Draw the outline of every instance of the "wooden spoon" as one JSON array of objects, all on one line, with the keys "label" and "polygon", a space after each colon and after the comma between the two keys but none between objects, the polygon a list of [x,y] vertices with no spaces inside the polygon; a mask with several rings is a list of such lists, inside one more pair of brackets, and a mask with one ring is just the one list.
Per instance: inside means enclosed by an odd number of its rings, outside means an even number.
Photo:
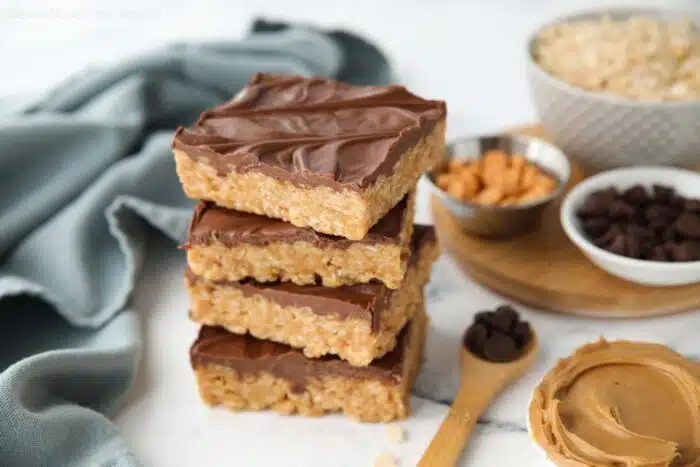
[{"label": "wooden spoon", "polygon": [[459,459],[466,443],[480,415],[485,411],[493,397],[500,392],[510,383],[518,379],[532,365],[538,353],[538,341],[534,330],[532,330],[532,337],[522,356],[512,362],[500,363],[489,362],[474,355],[463,344],[460,351],[461,367],[461,379],[458,393],[438,431],[429,445],[417,467],[452,467]]}]

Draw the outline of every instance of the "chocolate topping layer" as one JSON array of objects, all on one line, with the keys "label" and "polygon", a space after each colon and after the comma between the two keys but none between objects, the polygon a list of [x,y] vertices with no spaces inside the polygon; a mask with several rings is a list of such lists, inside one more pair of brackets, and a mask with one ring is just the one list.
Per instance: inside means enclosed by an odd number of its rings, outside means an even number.
[{"label": "chocolate topping layer", "polygon": [[243,335],[233,334],[220,327],[202,326],[199,335],[190,350],[191,363],[193,367],[212,364],[230,368],[243,375],[267,372],[291,382],[295,391],[303,391],[309,379],[331,376],[368,380],[380,380],[395,384],[400,382],[405,349],[409,341],[411,323],[409,322],[401,331],[397,339],[397,344],[393,350],[381,358],[375,360],[367,367],[355,367],[335,356],[325,356],[313,359],[306,358],[301,351],[280,343],[258,339],[248,334]]},{"label": "chocolate topping layer", "polygon": [[[379,283],[361,284],[337,287],[327,287],[312,285],[302,286],[289,282],[260,283],[250,280],[238,281],[240,282],[224,281],[215,282],[216,284],[238,289],[246,296],[260,295],[285,307],[309,307],[313,313],[320,315],[335,314],[340,319],[356,318],[365,319],[372,322],[372,329],[377,330],[379,325],[381,312],[387,305],[393,293],[401,293],[401,289],[394,291]],[[411,253],[408,260],[408,269],[414,268],[419,260],[425,247],[433,245],[435,241],[435,232],[432,226],[415,225],[411,242]],[[192,282],[203,280],[197,276],[188,268],[186,272],[187,279]]]},{"label": "chocolate topping layer", "polygon": [[214,239],[228,246],[234,246],[242,243],[263,246],[277,242],[285,242],[306,241],[320,248],[346,249],[356,243],[387,243],[400,244],[405,216],[409,214],[407,209],[409,196],[413,196],[412,192],[405,197],[375,225],[362,240],[354,241],[342,237],[319,233],[310,228],[298,227],[278,219],[227,209],[210,202],[200,202],[194,212],[189,231],[188,244],[208,244]]},{"label": "chocolate topping layer", "polygon": [[232,101],[203,113],[195,125],[177,130],[172,146],[195,159],[204,157],[222,176],[233,170],[240,173],[254,171],[301,186],[323,185],[338,190],[345,189],[360,190],[370,185],[381,175],[390,175],[401,155],[431,131],[437,122],[446,117],[445,102],[422,99],[400,86],[376,87],[369,86],[357,87],[326,79],[272,74],[256,74]]}]

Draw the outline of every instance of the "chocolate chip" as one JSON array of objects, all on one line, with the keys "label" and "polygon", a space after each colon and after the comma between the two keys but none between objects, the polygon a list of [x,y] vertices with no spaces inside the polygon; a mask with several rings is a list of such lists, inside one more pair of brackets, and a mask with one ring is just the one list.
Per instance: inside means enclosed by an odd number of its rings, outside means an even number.
[{"label": "chocolate chip", "polygon": [[610,244],[607,249],[611,252],[616,254],[626,256],[628,251],[626,235],[622,234],[618,234]]},{"label": "chocolate chip", "polygon": [[700,242],[688,241],[683,241],[685,242],[670,245],[667,249],[670,249],[670,255],[673,260],[678,262],[695,261],[700,260]]},{"label": "chocolate chip", "polygon": [[673,195],[669,201],[668,205],[678,214],[679,214],[684,210],[685,206],[685,198],[682,197],[678,195]]},{"label": "chocolate chip", "polygon": [[477,353],[482,352],[484,346],[488,337],[488,332],[486,326],[476,323],[470,326],[465,334],[464,343],[470,351]]},{"label": "chocolate chip", "polygon": [[579,214],[582,230],[592,243],[615,254],[657,261],[689,261],[700,260],[700,203],[700,199],[689,199],[677,194],[673,188],[661,185],[653,185],[651,192],[638,183],[624,190],[621,194],[613,188],[599,190],[588,196],[584,202]]},{"label": "chocolate chip", "polygon": [[615,224],[609,228],[607,232],[598,238],[594,239],[594,244],[600,247],[605,247],[609,245],[620,235],[624,233],[622,229],[619,225]]},{"label": "chocolate chip", "polygon": [[597,237],[602,235],[609,229],[611,224],[609,219],[602,217],[598,218],[593,218],[585,219],[582,223],[582,227],[584,231],[588,236],[593,237]]},{"label": "chocolate chip", "polygon": [[655,200],[662,204],[668,205],[671,201],[675,194],[675,189],[665,186],[656,184],[652,188],[653,192],[653,196]]},{"label": "chocolate chip", "polygon": [[487,324],[487,322],[490,318],[491,312],[487,310],[486,310],[478,312],[474,316],[474,322],[482,324]]},{"label": "chocolate chip", "polygon": [[664,246],[662,245],[658,245],[653,248],[651,252],[646,259],[653,261],[660,261],[665,262],[669,260],[669,257]]},{"label": "chocolate chip", "polygon": [[625,236],[626,240],[626,252],[627,256],[634,258],[641,258],[642,254],[642,247],[641,238],[633,236],[629,234]]},{"label": "chocolate chip", "polygon": [[645,217],[650,223],[659,222],[667,222],[674,219],[677,214],[673,209],[665,205],[657,204],[653,204],[646,208],[645,213]]},{"label": "chocolate chip", "polygon": [[609,204],[608,209],[609,214],[613,219],[618,220],[630,220],[634,218],[636,214],[635,208],[631,205],[621,200],[615,200]]},{"label": "chocolate chip", "polygon": [[519,348],[523,348],[531,340],[532,334],[531,327],[529,323],[524,321],[518,321],[513,328],[512,334]]},{"label": "chocolate chip", "polygon": [[679,216],[675,223],[675,229],[677,233],[687,238],[696,240],[700,239],[700,216],[696,214],[688,212],[685,212]]},{"label": "chocolate chip", "polygon": [[584,219],[595,217],[599,217],[608,215],[608,207],[609,203],[605,200],[599,197],[590,196],[592,197],[587,198],[579,209],[577,213],[578,216]]},{"label": "chocolate chip", "polygon": [[696,213],[700,214],[700,199],[687,199],[685,202],[684,207],[684,211],[689,212]]},{"label": "chocolate chip", "polygon": [[669,225],[668,221],[662,219],[658,219],[656,220],[652,220],[648,222],[648,227],[655,231],[657,234],[661,235],[667,229]]},{"label": "chocolate chip", "polygon": [[670,244],[667,248],[670,254],[670,257],[675,261],[681,262],[690,260],[692,256],[686,243],[682,243],[678,244]]},{"label": "chocolate chip", "polygon": [[642,185],[634,185],[623,191],[622,196],[624,200],[633,205],[638,206],[642,206],[646,205],[649,201],[649,195],[646,188]]},{"label": "chocolate chip", "polygon": [[490,321],[493,328],[506,332],[510,331],[516,323],[518,318],[517,312],[509,305],[504,305],[498,307],[492,315]]},{"label": "chocolate chip", "polygon": [[532,339],[533,333],[528,323],[520,320],[517,311],[510,305],[499,306],[495,311],[483,311],[476,314],[473,322],[464,335],[463,343],[468,350],[478,357],[495,362],[502,362],[511,361],[521,356],[525,347]]},{"label": "chocolate chip", "polygon": [[635,224],[631,224],[626,226],[625,233],[641,240],[652,240],[655,236],[655,231],[647,227],[642,226]]},{"label": "chocolate chip", "polygon": [[502,363],[512,361],[518,358],[521,353],[518,349],[515,339],[507,334],[498,332],[489,338],[484,345],[483,352],[484,358],[489,361]]},{"label": "chocolate chip", "polygon": [[688,249],[690,253],[690,261],[700,261],[700,242],[696,241],[687,241],[686,243]]},{"label": "chocolate chip", "polygon": [[677,233],[675,223],[667,226],[660,236],[660,239],[664,242],[675,242],[681,238]]},{"label": "chocolate chip", "polygon": [[653,243],[643,243],[641,247],[641,251],[640,256],[641,259],[649,260],[653,253],[654,247],[655,247]]}]

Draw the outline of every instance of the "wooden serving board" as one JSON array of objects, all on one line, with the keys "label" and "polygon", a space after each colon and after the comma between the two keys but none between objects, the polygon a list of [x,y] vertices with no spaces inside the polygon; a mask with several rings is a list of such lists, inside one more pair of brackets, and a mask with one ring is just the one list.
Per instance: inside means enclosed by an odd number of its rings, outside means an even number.
[{"label": "wooden serving board", "polygon": [[[469,236],[462,231],[457,222],[437,198],[432,197],[431,206],[440,244],[473,279],[500,294],[538,308],[567,313],[606,318],[627,318],[648,317],[700,308],[700,284],[676,287],[647,287],[619,279],[594,266],[568,239],[560,226],[559,215],[560,202],[553,203],[548,209],[539,228],[531,233],[509,240],[490,240]],[[547,139],[542,128],[537,125],[515,129],[514,132]],[[572,160],[572,175],[567,191],[586,176]]]}]

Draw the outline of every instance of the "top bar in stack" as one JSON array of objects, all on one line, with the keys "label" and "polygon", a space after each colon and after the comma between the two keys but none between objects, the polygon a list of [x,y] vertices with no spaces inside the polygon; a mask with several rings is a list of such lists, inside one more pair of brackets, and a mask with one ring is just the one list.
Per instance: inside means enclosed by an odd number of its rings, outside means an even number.
[{"label": "top bar in stack", "polygon": [[190,198],[211,201],[220,206],[280,219],[301,227],[309,227],[319,232],[359,240],[414,187],[420,174],[435,166],[443,155],[446,109],[445,102],[422,99],[399,86],[377,87],[357,87],[330,80],[284,75],[256,74],[232,101],[204,113],[193,126],[178,129],[173,143],[177,172],[186,194]]}]

